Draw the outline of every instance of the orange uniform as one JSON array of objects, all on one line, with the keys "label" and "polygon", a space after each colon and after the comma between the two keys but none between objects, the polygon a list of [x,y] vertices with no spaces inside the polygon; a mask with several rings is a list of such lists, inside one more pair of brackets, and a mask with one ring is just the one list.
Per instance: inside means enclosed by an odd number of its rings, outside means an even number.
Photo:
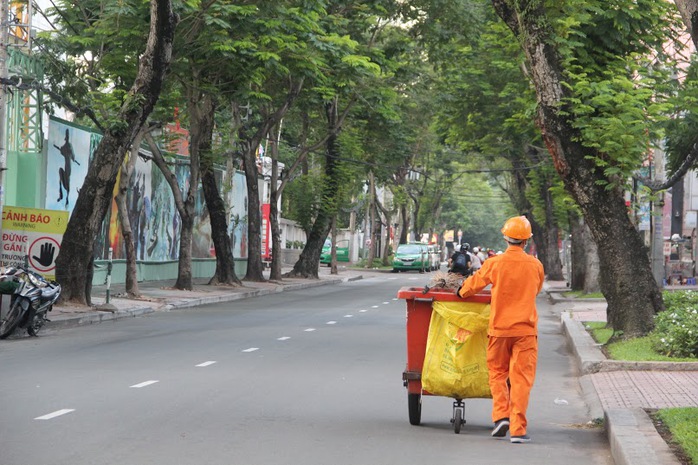
[{"label": "orange uniform", "polygon": [[543,285],[544,279],[544,271],[541,262],[533,256],[526,254],[521,246],[510,245],[504,253],[488,259],[483,263],[482,268],[464,282],[458,293],[462,297],[469,297],[491,284],[491,313],[488,330],[487,362],[489,374],[489,383],[493,398],[492,420],[510,419],[512,436],[526,435],[526,413],[530,392],[535,376],[537,357],[537,327],[538,317],[535,300]]}]

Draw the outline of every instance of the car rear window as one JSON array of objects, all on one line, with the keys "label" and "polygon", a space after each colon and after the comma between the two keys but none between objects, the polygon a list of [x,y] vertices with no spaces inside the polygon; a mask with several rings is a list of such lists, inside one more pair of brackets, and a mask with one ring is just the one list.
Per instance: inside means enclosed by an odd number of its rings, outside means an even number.
[{"label": "car rear window", "polygon": [[397,252],[400,253],[417,254],[421,253],[422,249],[421,246],[415,245],[401,245],[400,247],[399,245]]}]

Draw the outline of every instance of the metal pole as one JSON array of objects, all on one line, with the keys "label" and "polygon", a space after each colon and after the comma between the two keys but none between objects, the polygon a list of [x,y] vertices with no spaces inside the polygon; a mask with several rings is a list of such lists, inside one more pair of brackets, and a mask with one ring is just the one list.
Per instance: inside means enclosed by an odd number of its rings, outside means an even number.
[{"label": "metal pole", "polygon": [[[663,216],[664,200],[664,194],[660,194],[658,199],[652,203],[651,223],[652,227],[651,244],[651,263],[653,275],[660,289],[664,289],[666,274],[663,249],[664,245]],[[656,148],[654,154],[655,180],[662,182],[665,176],[664,167],[664,152],[662,148]]]},{"label": "metal pole", "polygon": [[106,304],[110,304],[110,289],[111,281],[112,263],[113,249],[114,248],[110,247],[108,253],[107,277],[106,282]]},{"label": "metal pole", "polygon": [[[8,93],[4,83],[0,83],[0,218],[2,218],[3,209],[5,202],[5,172],[7,168],[6,126]],[[8,53],[9,31],[8,27],[9,7],[9,0],[0,0],[0,79],[6,80],[8,76]],[[0,248],[2,245],[2,239],[0,234]]]}]

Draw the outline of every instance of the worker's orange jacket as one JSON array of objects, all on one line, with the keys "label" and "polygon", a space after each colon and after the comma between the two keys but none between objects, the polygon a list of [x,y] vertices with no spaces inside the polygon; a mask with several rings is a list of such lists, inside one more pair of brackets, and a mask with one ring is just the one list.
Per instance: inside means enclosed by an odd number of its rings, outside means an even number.
[{"label": "worker's orange jacket", "polygon": [[480,269],[466,280],[458,291],[459,295],[464,298],[474,295],[491,283],[491,313],[487,335],[497,337],[509,337],[537,335],[537,328],[538,316],[535,303],[536,297],[542,288],[544,280],[543,264],[534,256],[526,254],[522,247],[510,245],[504,253],[485,260]]}]

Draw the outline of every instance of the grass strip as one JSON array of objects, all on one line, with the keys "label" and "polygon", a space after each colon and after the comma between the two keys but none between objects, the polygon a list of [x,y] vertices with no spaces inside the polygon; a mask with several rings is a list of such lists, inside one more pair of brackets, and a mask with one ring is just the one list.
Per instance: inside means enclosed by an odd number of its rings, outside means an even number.
[{"label": "grass strip", "polygon": [[680,446],[686,456],[690,458],[692,464],[698,464],[698,408],[691,407],[681,408],[660,409],[656,414],[669,429],[671,434],[671,440]]}]

